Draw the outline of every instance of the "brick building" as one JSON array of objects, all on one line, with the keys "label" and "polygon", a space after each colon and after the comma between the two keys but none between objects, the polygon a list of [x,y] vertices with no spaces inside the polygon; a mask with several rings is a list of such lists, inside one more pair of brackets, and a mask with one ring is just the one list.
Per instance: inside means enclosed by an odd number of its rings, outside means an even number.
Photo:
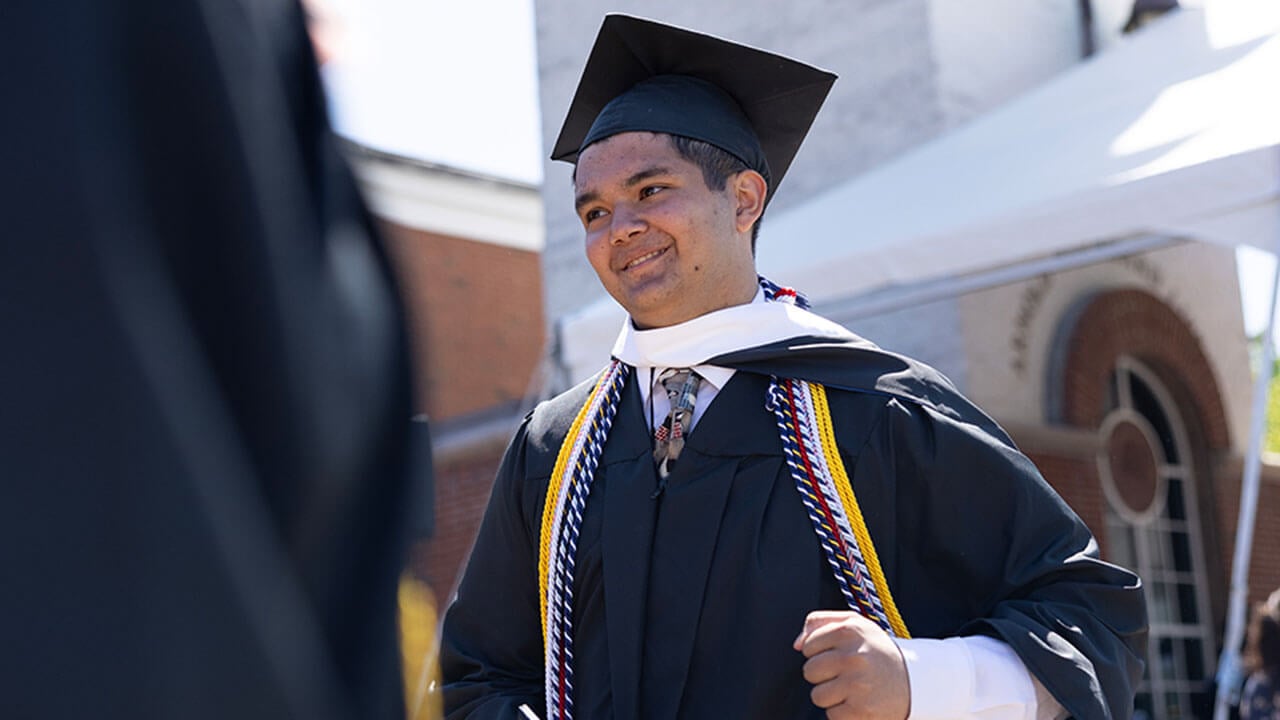
[{"label": "brick building", "polygon": [[[969,394],[994,413],[1098,537],[1103,557],[1136,570],[1146,584],[1151,625],[1151,679],[1138,705],[1154,717],[1209,717],[1209,683],[1219,653],[1225,617],[1240,486],[1249,374],[1231,251],[1201,244],[1187,244],[1039,277],[959,298],[964,322],[985,325],[970,332]],[[1255,553],[1251,583],[1255,597],[1280,584],[1275,561],[1264,552]],[[1263,508],[1280,509],[1280,485],[1274,472],[1264,484]],[[1258,525],[1257,548],[1278,538],[1280,527],[1264,521]],[[1221,296],[1204,297],[1201,287],[1221,288]]]},{"label": "brick building", "polygon": [[444,607],[469,549],[505,446],[528,404],[527,397],[540,391],[545,329],[540,262],[543,232],[541,207],[536,187],[401,157],[351,145],[347,152],[387,239],[407,307],[416,383],[415,410],[429,418],[435,471],[432,510],[411,553],[412,570],[433,587],[439,607]]}]

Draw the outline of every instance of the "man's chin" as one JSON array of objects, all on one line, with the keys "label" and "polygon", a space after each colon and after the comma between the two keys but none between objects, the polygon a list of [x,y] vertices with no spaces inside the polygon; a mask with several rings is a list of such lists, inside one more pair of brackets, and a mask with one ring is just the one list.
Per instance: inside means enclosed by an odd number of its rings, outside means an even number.
[{"label": "man's chin", "polygon": [[[628,313],[638,328],[646,329],[675,324],[684,320],[675,318],[681,314],[681,308],[671,300],[673,293],[654,282],[643,288],[632,288],[628,291],[611,293],[614,298]],[[642,327],[643,323],[649,327]]]},{"label": "man's chin", "polygon": [[640,306],[623,304],[629,315],[634,326],[638,329],[645,330],[658,328],[676,324],[671,318],[671,314]]},{"label": "man's chin", "polygon": [[639,312],[628,310],[632,323],[637,329],[644,330],[656,329],[673,326],[687,321],[697,316],[693,314],[673,312]]}]

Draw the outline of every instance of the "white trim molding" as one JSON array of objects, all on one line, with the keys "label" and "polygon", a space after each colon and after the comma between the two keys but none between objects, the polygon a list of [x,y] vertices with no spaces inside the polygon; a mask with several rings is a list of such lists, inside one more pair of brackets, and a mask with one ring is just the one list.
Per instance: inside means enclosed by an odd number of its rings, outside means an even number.
[{"label": "white trim molding", "polygon": [[451,168],[389,154],[347,143],[347,155],[372,212],[379,217],[414,229],[540,253],[546,244],[541,196],[538,187],[518,182],[474,174]]}]

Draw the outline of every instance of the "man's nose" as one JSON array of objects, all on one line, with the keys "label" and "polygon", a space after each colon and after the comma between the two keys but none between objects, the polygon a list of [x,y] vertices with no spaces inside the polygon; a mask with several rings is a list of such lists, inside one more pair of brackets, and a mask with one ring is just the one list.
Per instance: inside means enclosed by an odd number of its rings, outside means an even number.
[{"label": "man's nose", "polygon": [[611,229],[611,239],[614,245],[624,243],[645,231],[647,224],[642,213],[631,204],[620,204],[614,208]]}]

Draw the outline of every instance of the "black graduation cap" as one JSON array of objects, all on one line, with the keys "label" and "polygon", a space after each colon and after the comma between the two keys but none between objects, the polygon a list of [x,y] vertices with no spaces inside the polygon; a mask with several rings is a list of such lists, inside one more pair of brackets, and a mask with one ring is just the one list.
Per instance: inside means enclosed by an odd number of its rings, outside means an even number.
[{"label": "black graduation cap", "polygon": [[575,163],[580,151],[594,142],[625,131],[648,131],[680,135],[707,142],[733,154],[769,179],[771,196],[785,174],[836,78],[834,74],[776,54],[707,35],[627,15],[610,14],[605,17],[589,57],[551,158]]}]

